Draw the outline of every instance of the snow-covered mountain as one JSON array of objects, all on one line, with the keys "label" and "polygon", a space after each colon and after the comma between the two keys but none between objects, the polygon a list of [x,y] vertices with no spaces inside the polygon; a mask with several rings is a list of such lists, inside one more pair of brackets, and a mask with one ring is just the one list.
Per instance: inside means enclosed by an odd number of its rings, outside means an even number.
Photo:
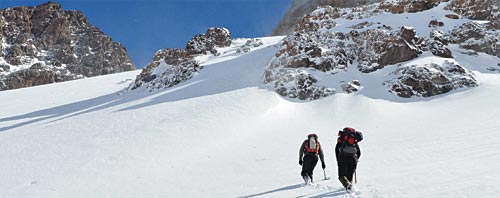
[{"label": "snow-covered mountain", "polygon": [[[500,194],[500,131],[498,99],[500,95],[500,75],[480,69],[472,71],[481,84],[477,87],[424,100],[418,98],[394,100],[395,96],[387,92],[369,92],[353,94],[339,93],[323,99],[307,102],[294,102],[282,97],[262,82],[262,72],[278,49],[277,45],[283,37],[260,38],[263,45],[242,54],[240,49],[250,39],[234,39],[230,47],[219,48],[220,56],[204,55],[198,58],[203,69],[191,78],[172,87],[151,92],[140,89],[126,91],[139,71],[129,72],[9,91],[0,92],[0,174],[0,197],[258,197],[347,197],[336,179],[336,164],[333,150],[338,130],[346,126],[354,127],[365,133],[365,140],[361,143],[362,155],[357,173],[359,197],[496,197]],[[318,133],[326,156],[327,173],[332,179],[323,182],[323,172],[318,166],[315,171],[316,185],[303,187],[298,162],[298,149],[308,133]],[[462,57],[461,64],[467,66],[479,62],[486,64],[496,63],[499,58],[481,55]],[[380,83],[375,79],[367,85]]]},{"label": "snow-covered mountain", "polygon": [[[473,6],[472,0],[466,2],[472,5],[464,8],[463,1],[454,0],[449,2],[434,1],[408,1],[404,0],[374,4],[367,6],[340,9],[328,6],[319,8],[302,18],[296,26],[294,33],[287,36],[280,45],[280,49],[267,68],[265,74],[265,82],[272,85],[280,95],[301,100],[313,100],[340,92],[373,91],[365,89],[374,89],[392,93],[400,97],[429,97],[464,88],[476,87],[480,83],[470,69],[476,67],[496,73],[500,70],[498,63],[486,64],[478,62],[465,68],[459,60],[463,57],[477,56],[479,51],[498,59],[500,50],[497,44],[500,40],[499,13],[498,3],[486,1],[480,6]],[[374,80],[383,80],[376,84],[365,84]],[[463,13],[462,17],[456,14]]]},{"label": "snow-covered mountain", "polygon": [[36,6],[26,6],[9,8],[0,10],[0,91],[4,90],[21,88],[88,77],[133,70],[135,66],[131,60],[124,46],[114,41],[99,29],[93,26],[80,11],[64,10],[59,3],[49,2]]},{"label": "snow-covered mountain", "polygon": [[[499,58],[494,44],[490,49],[484,46],[496,42],[495,23],[463,18],[462,13],[472,14],[469,10],[453,12],[449,9],[456,1],[438,4],[422,12],[395,14],[390,13],[392,9],[398,12],[400,6],[384,5],[389,11],[372,14],[361,14],[363,20],[340,18],[318,22],[324,26],[336,25],[330,29],[321,28],[305,36],[335,34],[325,44],[322,37],[316,37],[321,54],[313,61],[321,67],[285,67],[276,60],[292,62],[296,57],[316,55],[319,50],[307,50],[315,53],[295,54],[282,50],[289,44],[303,38],[295,34],[284,37],[230,38],[229,31],[223,28],[214,28],[188,42],[186,49],[165,49],[157,52],[152,63],[142,70],[0,92],[0,197],[13,198],[38,197],[297,197],[348,197],[336,177],[336,164],[334,152],[338,130],[349,125],[364,133],[365,138],[360,144],[362,153],[357,172],[357,197],[498,197],[500,193],[500,129],[498,100],[500,92]],[[304,101],[277,92],[275,83],[266,83],[267,71],[274,72],[285,68],[293,72],[302,70],[318,81],[306,78],[301,85],[322,85],[334,93]],[[375,61],[361,64],[358,46],[339,48],[337,44],[342,40],[353,45],[360,40],[376,43],[376,39],[361,33],[356,39],[348,36],[341,40],[340,33],[347,35],[356,24],[358,33],[366,30],[379,38],[394,39],[394,46],[417,54],[399,63],[388,61],[382,66],[375,66],[382,54],[368,53],[377,49],[367,44],[363,55]],[[325,153],[326,173],[331,179],[326,181],[320,166],[315,169],[315,185],[303,186],[298,161],[299,146],[309,133],[317,133]],[[435,81],[446,85],[433,87],[423,83],[421,92],[412,88],[408,99],[391,88],[395,85],[403,86],[416,76],[424,82]],[[315,22],[333,8],[325,7],[307,16]],[[341,56],[332,63],[328,57],[342,48],[345,55],[353,54],[352,64],[348,56]],[[446,89],[448,85],[454,88],[444,93],[427,97],[424,91]],[[418,43],[424,41],[438,41],[426,48]],[[428,27],[429,19],[436,19],[437,26]],[[452,58],[441,57],[433,53],[448,55],[448,49]],[[460,19],[451,19],[444,15],[456,15]],[[384,53],[391,48],[377,48]],[[344,67],[336,60],[346,60]],[[461,88],[459,82],[472,86]],[[408,26],[404,20],[411,21],[412,27]]]}]

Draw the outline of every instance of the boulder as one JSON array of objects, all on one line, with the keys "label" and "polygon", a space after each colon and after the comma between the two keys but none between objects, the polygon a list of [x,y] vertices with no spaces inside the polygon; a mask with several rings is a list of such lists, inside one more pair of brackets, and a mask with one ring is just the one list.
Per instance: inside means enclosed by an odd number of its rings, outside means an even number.
[{"label": "boulder", "polygon": [[431,20],[429,23],[428,27],[440,27],[444,26],[444,22],[439,21],[435,20]]},{"label": "boulder", "polygon": [[460,88],[465,88],[478,86],[478,82],[472,72],[467,69],[452,62],[445,62],[441,64],[432,63],[421,65],[415,65],[405,66],[390,74],[396,77],[395,78],[384,83],[390,90],[390,92],[404,98],[417,97],[429,97],[449,92],[452,90]]}]

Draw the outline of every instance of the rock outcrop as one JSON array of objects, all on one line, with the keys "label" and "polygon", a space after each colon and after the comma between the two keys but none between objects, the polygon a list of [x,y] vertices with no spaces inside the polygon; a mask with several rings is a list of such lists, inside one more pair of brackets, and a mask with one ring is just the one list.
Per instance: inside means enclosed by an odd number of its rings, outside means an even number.
[{"label": "rock outcrop", "polygon": [[229,30],[222,28],[209,28],[206,34],[201,34],[197,35],[186,44],[186,49],[162,49],[156,52],[153,57],[153,61],[146,66],[136,78],[136,80],[129,85],[129,90],[142,89],[147,90],[151,92],[157,90],[174,86],[190,79],[203,68],[196,60],[196,57],[201,55],[210,54],[217,56],[218,55],[217,48],[230,46],[232,41],[231,39]]},{"label": "rock outcrop", "polygon": [[470,19],[479,20],[488,20],[492,21],[496,20],[496,21],[500,20],[500,1],[496,0],[452,0],[450,4],[445,8],[453,11],[457,13]]},{"label": "rock outcrop", "polygon": [[379,7],[382,10],[393,13],[393,14],[410,13],[420,12],[423,11],[428,10],[438,5],[443,0],[400,0],[398,1],[389,1],[381,3]]},{"label": "rock outcrop", "polygon": [[187,43],[186,47],[186,51],[190,54],[194,55],[199,54],[206,54],[211,53],[217,55],[218,53],[216,49],[218,47],[226,47],[231,45],[231,36],[229,31],[225,28],[209,28],[205,34],[200,34],[195,36]]},{"label": "rock outcrop", "polygon": [[[293,33],[289,34],[278,46],[279,50],[269,63],[264,73],[263,81],[271,86],[282,96],[304,100],[312,100],[340,92],[354,93],[364,89],[359,80],[351,78],[355,76],[362,76],[379,70],[392,71],[389,77],[393,80],[387,80],[385,84],[390,92],[400,97],[428,97],[449,92],[455,89],[478,86],[478,82],[470,71],[453,61],[454,55],[448,47],[449,44],[457,44],[463,48],[500,57],[500,31],[500,20],[495,20],[500,16],[498,2],[494,3],[489,0],[452,0],[447,8],[460,14],[467,13],[469,15],[455,17],[460,18],[466,17],[491,21],[486,23],[468,22],[449,31],[449,26],[435,19],[428,20],[430,32],[419,35],[413,27],[407,26],[391,27],[392,23],[379,19],[389,15],[393,17],[404,16],[406,21],[410,15],[399,15],[399,13],[417,13],[432,9],[443,9],[438,4],[449,0],[396,0],[357,8],[320,7],[298,20]],[[411,60],[427,58],[433,56],[429,60],[445,62],[441,64],[431,62],[427,64],[419,63],[403,63]],[[374,20],[370,17],[384,15]],[[449,14],[443,11],[441,18]],[[460,4],[465,2],[470,8]],[[491,71],[497,68],[486,68]]]},{"label": "rock outcrop", "polygon": [[135,81],[129,87],[133,90],[142,87],[147,90],[152,91],[167,87],[171,87],[191,78],[202,68],[199,65],[187,51],[182,49],[163,49],[156,52],[153,57],[153,61],[147,65],[137,77]]},{"label": "rock outcrop", "polygon": [[132,70],[136,68],[123,45],[114,42],[99,29],[93,26],[80,11],[71,11],[63,10],[60,4],[49,2],[35,7],[17,7],[0,10],[0,90],[13,89],[69,80]]},{"label": "rock outcrop", "polygon": [[403,67],[398,69],[394,72],[392,74],[395,78],[389,81],[385,82],[385,85],[390,88],[391,92],[403,98],[409,98],[415,96],[429,97],[449,92],[452,90],[459,88],[473,87],[478,86],[478,82],[471,71],[463,67],[452,62],[445,62],[441,64],[432,63],[421,65],[412,65]]},{"label": "rock outcrop", "polygon": [[461,48],[473,50],[477,52],[482,52],[499,57],[500,58],[500,21],[494,21],[489,23],[484,24],[480,24],[476,22],[469,22],[465,23],[451,31],[446,38],[448,40],[453,43],[459,44]]},{"label": "rock outcrop", "polygon": [[358,7],[356,6],[366,5],[378,2],[382,2],[384,0],[348,0],[350,1],[342,0],[293,0],[291,6],[285,15],[274,29],[271,36],[287,35],[293,32],[295,28],[296,24],[298,24],[304,15],[308,14],[313,11],[320,6],[329,6],[339,8]]}]

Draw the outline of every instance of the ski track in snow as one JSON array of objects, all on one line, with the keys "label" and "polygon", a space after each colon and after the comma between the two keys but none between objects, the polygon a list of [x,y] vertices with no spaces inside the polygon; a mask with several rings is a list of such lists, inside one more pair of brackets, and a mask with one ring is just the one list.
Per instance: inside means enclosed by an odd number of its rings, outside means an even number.
[{"label": "ski track in snow", "polygon": [[[361,193],[352,197],[497,197],[500,193],[500,129],[498,99],[500,95],[500,74],[483,69],[482,65],[495,65],[500,62],[499,58],[480,53],[476,56],[464,56],[457,47],[452,49],[458,63],[474,71],[481,83],[479,87],[457,91],[430,98],[399,99],[384,90],[378,79],[391,72],[391,66],[371,74],[363,80],[365,87],[357,94],[338,94],[313,102],[300,102],[280,97],[261,82],[264,68],[277,49],[274,45],[283,37],[262,38],[265,44],[248,53],[236,54],[236,49],[246,41],[236,40],[235,45],[221,50],[221,57],[206,56],[198,57],[205,69],[190,80],[171,88],[150,93],[137,91],[123,91],[140,71],[136,71],[22,89],[0,92],[0,189],[0,197],[264,197],[349,197],[336,178],[336,164],[333,150],[338,130],[346,126],[351,126],[363,132],[366,139],[360,144],[362,153],[357,172],[358,182],[356,186]],[[317,133],[324,149],[329,180],[321,181],[324,173],[318,165],[314,173],[317,183],[310,186],[302,186],[298,161],[298,151],[300,144],[308,133]],[[427,57],[423,56],[410,62],[429,61]]]}]

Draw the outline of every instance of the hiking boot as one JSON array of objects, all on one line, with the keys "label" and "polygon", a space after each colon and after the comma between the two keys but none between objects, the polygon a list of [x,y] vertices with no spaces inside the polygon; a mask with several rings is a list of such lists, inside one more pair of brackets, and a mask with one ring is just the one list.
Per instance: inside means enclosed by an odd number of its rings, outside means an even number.
[{"label": "hiking boot", "polygon": [[344,188],[349,189],[353,186],[352,185],[350,181],[348,180],[346,176],[341,176],[343,177],[339,177],[339,179],[342,184]]},{"label": "hiking boot", "polygon": [[303,177],[305,184],[308,184],[310,180],[311,179],[307,176],[303,176]]},{"label": "hiking boot", "polygon": [[346,191],[351,191],[352,189],[352,185],[353,184],[349,183],[346,188],[348,190]]}]

